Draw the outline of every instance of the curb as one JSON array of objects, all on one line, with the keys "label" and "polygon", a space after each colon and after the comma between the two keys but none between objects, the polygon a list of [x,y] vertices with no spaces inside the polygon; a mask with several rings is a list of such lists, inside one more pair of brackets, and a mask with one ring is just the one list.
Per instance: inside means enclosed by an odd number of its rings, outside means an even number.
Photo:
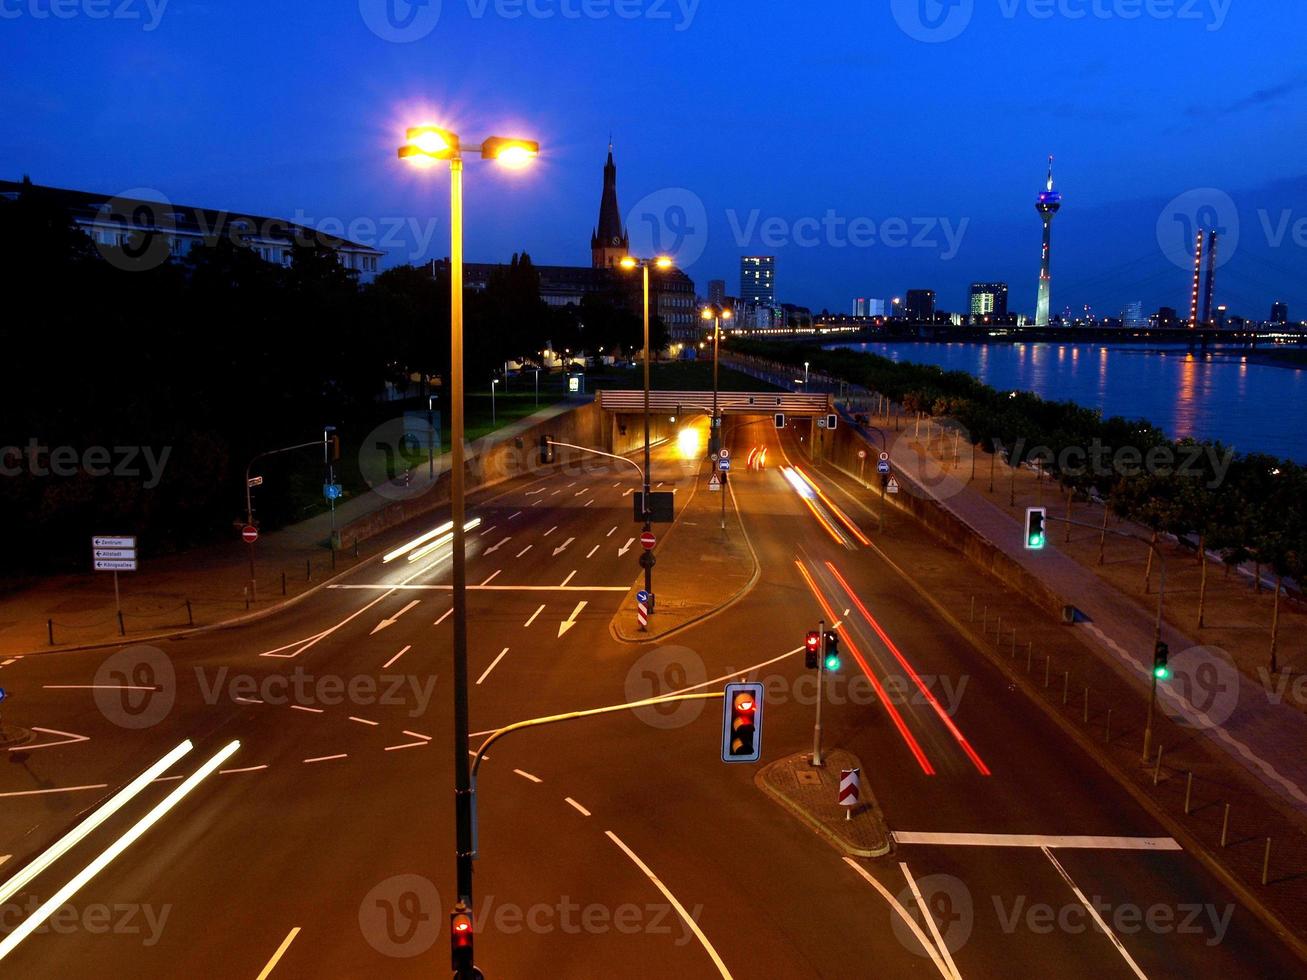
[{"label": "curb", "polygon": [[[620,608],[609,622],[609,634],[618,642],[637,645],[660,640],[708,620],[725,612],[741,600],[755,587],[761,576],[761,566],[745,525],[732,487],[728,481],[727,487],[731,497],[731,502],[753,565],[753,573],[747,582],[720,605],[697,615],[677,625],[660,632],[638,637],[629,637],[622,633],[618,623],[633,591],[641,585],[639,578],[626,595]],[[699,493],[699,485],[696,479],[695,490],[691,500]],[[679,521],[671,527],[673,531],[680,525]]]},{"label": "curb", "polygon": [[883,857],[893,851],[893,838],[874,795],[867,789],[866,813],[875,823],[885,842],[884,846],[879,848],[862,848],[852,845],[825,822],[811,813],[800,803],[769,784],[764,776],[768,771],[788,764],[796,756],[788,756],[771,762],[754,773],[754,784],[763,792],[838,850],[847,855],[865,858]]}]

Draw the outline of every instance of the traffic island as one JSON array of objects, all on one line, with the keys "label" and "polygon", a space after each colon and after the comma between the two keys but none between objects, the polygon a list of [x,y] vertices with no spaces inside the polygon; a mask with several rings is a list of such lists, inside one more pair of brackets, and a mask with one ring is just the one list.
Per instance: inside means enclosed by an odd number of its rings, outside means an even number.
[{"label": "traffic island", "polygon": [[847,807],[839,804],[841,770],[861,769],[860,761],[851,753],[841,749],[825,753],[823,767],[811,766],[811,753],[795,754],[768,764],[757,772],[754,782],[769,796],[841,851],[849,855],[867,858],[883,856],[892,850],[892,839],[883,814],[865,779],[860,781],[860,802],[855,806]]},{"label": "traffic island", "polygon": [[13,748],[18,748],[35,740],[35,734],[29,729],[0,722],[0,747]]},{"label": "traffic island", "polygon": [[[637,596],[644,586],[642,574],[634,583],[611,622],[610,631],[618,641],[637,643],[660,639],[721,612],[742,598],[756,584],[761,571],[728,485],[724,491],[708,490],[711,469],[700,467],[691,486],[677,494],[688,493],[690,498],[678,508],[674,525],[654,525],[658,541],[655,552],[656,564],[653,574],[655,605],[644,632],[639,628]],[[722,525],[722,492],[727,494],[724,529]]]}]

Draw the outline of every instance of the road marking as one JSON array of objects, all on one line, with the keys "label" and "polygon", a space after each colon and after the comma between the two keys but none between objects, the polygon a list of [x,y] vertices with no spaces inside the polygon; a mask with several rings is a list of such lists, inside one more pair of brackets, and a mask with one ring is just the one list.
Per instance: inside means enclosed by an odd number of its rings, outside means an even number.
[{"label": "road marking", "polygon": [[589,488],[583,488],[582,490],[578,491],[574,494],[574,497],[578,497],[589,492]]},{"label": "road marking", "polygon": [[483,587],[489,584],[496,577],[501,573],[502,569],[499,569],[494,572],[481,583]]},{"label": "road marking", "polygon": [[548,530],[544,533],[543,537],[547,537],[555,531],[557,530],[557,526],[555,525]]},{"label": "road marking", "polygon": [[508,519],[511,520],[516,518],[522,515],[523,511],[518,511],[511,515]]},{"label": "road marking", "polygon": [[483,554],[486,556],[492,554],[498,550],[505,544],[512,540],[511,536],[506,536],[497,543],[486,550]]},{"label": "road marking", "polygon": [[244,696],[233,696],[233,700],[240,703],[253,704],[261,704],[265,702],[260,699],[243,697]]},{"label": "road marking", "polygon": [[370,635],[374,635],[380,631],[394,625],[401,616],[420,603],[421,600],[413,600],[397,612],[394,616],[383,619],[371,630]]},{"label": "road marking", "polygon": [[611,831],[604,832],[647,877],[673,906],[691,931],[695,934],[717,968],[721,976],[727,980],[734,979],[715,949],[700,928],[698,924],[672,893],[653,872],[626,844]]},{"label": "road marking", "polygon": [[584,507],[588,507],[590,506],[594,503],[594,499],[592,498],[588,500],[587,500],[584,506]]},{"label": "road marking", "polygon": [[1007,834],[910,832],[895,831],[892,835],[897,843],[926,845],[1078,849],[1168,851],[1182,851],[1181,845],[1170,837],[1155,838],[1137,837],[1017,835]]},{"label": "road marking", "polygon": [[325,761],[331,761],[348,757],[346,753],[337,754],[319,757],[307,758],[302,761],[305,763],[313,763]]},{"label": "road marking", "polygon": [[562,582],[560,587],[566,587],[573,577],[577,574],[577,570],[573,569]]},{"label": "road marking", "polygon": [[[301,644],[306,644],[314,642],[322,638],[323,634],[319,633],[309,637],[303,638],[262,653],[261,656],[274,656],[282,651]],[[294,654],[289,656],[296,656]]]},{"label": "road marking", "polygon": [[218,770],[218,774],[235,774],[242,773],[265,770],[269,767],[265,764],[241,768],[229,769],[222,769]]},{"label": "road marking", "polygon": [[143,686],[112,684],[88,685],[43,685],[43,689],[52,690],[110,690],[133,691],[158,691],[162,689],[157,686]]},{"label": "road marking", "polygon": [[420,741],[416,742],[406,743],[385,747],[383,751],[390,751],[403,749],[413,747],[419,747],[424,746],[429,743],[425,741]]},{"label": "road marking", "polygon": [[480,534],[480,536],[484,536],[488,534],[497,529],[497,524],[484,530]]},{"label": "road marking", "polygon": [[565,797],[565,801],[584,816],[588,817],[592,816],[591,812],[578,802],[570,797]]},{"label": "road marking", "polygon": [[0,855],[0,865],[2,865],[10,859],[12,855],[6,854],[4,855]]},{"label": "road marking", "polygon": [[578,481],[573,481],[567,485],[567,489],[569,489],[575,486],[576,486]]},{"label": "road marking", "polygon": [[587,601],[580,601],[577,605],[568,619],[560,623],[558,634],[558,638],[562,638],[576,623],[577,617],[586,606]]},{"label": "road marking", "polygon": [[586,557],[587,559],[592,558],[595,553],[599,549],[600,545],[596,545],[587,553]]},{"label": "road marking", "polygon": [[316,708],[296,704],[289,706],[294,710],[300,710],[306,712],[321,714],[324,713],[324,709]]},{"label": "road marking", "polygon": [[530,626],[545,608],[545,604],[541,604],[537,609],[524,624],[524,629]]},{"label": "road marking", "polygon": [[[629,586],[564,586],[496,585],[487,586],[471,585],[466,587],[468,591],[518,591],[522,592],[543,591],[615,592],[628,592]],[[400,588],[411,591],[452,591],[453,585],[412,585],[390,588]],[[379,587],[366,585],[338,585],[330,587],[345,590],[362,590]]]},{"label": "road marking", "polygon": [[272,957],[255,980],[266,980],[302,929],[294,926],[290,931]]},{"label": "road marking", "polygon": [[554,557],[565,551],[576,539],[573,537],[569,537],[562,545],[554,549],[552,553]]},{"label": "road marking", "polygon": [[89,785],[54,788],[0,793],[0,798],[18,797],[61,793],[102,789],[107,788],[109,784],[93,784]]},{"label": "road marking", "polygon": [[505,646],[500,653],[491,663],[476,682],[477,687],[481,684],[507,653],[510,649]]},{"label": "road marking", "polygon": [[349,720],[359,723],[371,726],[379,726],[378,722],[355,716],[349,716]]},{"label": "road marking", "polygon": [[453,610],[452,607],[448,610],[437,619],[432,625],[437,626],[444,622],[448,617],[452,615]]},{"label": "road marking", "polygon": [[544,492],[544,488],[541,488],[537,490],[528,490],[524,493],[529,496],[534,495],[542,494]]},{"label": "road marking", "polygon": [[387,669],[393,665],[397,661],[408,651],[411,649],[411,645],[406,645],[389,660],[383,665],[383,670]]},{"label": "road marking", "polygon": [[1127,964],[1139,980],[1147,980],[1147,977],[1135,962],[1117,936],[1111,930],[1102,918],[1098,910],[1090,903],[1082,892],[1048,848],[1044,846],[1041,850],[1092,917],[1099,928],[1111,941]]},{"label": "road marking", "polygon": [[89,737],[50,729],[34,727],[31,730],[42,734],[64,736],[60,741],[40,743],[33,745],[14,746],[9,748],[7,752],[29,752],[39,749],[90,741]]},{"label": "road marking", "polygon": [[536,500],[532,505],[533,507],[538,506],[544,501],[540,500]]},{"label": "road marking", "polygon": [[539,784],[543,782],[539,777],[519,769],[514,769],[513,772],[525,778],[534,783]]},{"label": "road marking", "polygon": [[553,491],[550,495],[552,495],[551,496],[560,494],[562,491],[561,489]]},{"label": "road marking", "polygon": [[[874,887],[903,921],[918,940],[945,980],[954,980],[934,945],[926,936],[916,921],[888,890],[864,868],[850,857],[845,856],[842,860],[851,867],[870,884]],[[923,916],[930,916],[929,910],[922,908]]]},{"label": "road marking", "polygon": [[657,484],[655,489],[661,488],[663,485],[663,481],[661,481]]},{"label": "road marking", "polygon": [[[0,666],[7,666],[15,662],[15,658],[10,658],[0,662]],[[6,855],[6,859],[10,856]]]},{"label": "road marking", "polygon": [[529,552],[534,545],[529,545],[516,555],[517,558],[520,558],[528,552]]},{"label": "road marking", "polygon": [[418,733],[407,730],[403,730],[402,733],[412,737],[429,741],[433,738],[431,736]]},{"label": "road marking", "polygon": [[[208,760],[179,786],[142,817],[31,914],[0,942],[0,960],[6,956],[29,935],[43,924],[55,910],[60,908],[77,892],[156,823],[240,748],[240,741],[233,740]],[[131,783],[94,816],[79,826],[16,876],[5,884],[6,898],[14,894],[8,889],[22,887],[24,877],[33,876],[42,869],[42,861],[48,854],[50,863],[61,853],[58,848],[70,839],[74,842],[89,833],[99,817],[101,823],[109,814],[115,803],[120,806],[141,790],[155,771],[169,766],[193,747],[188,739]]]},{"label": "road marking", "polygon": [[622,494],[623,498],[629,495],[633,492],[633,489],[629,488]]},{"label": "road marking", "polygon": [[617,526],[613,526],[610,530],[604,537],[611,537],[613,533],[617,531]]},{"label": "road marking", "polygon": [[632,537],[627,539],[627,543],[618,549],[618,556],[620,557],[629,551],[636,538]]},{"label": "road marking", "polygon": [[926,921],[941,957],[946,963],[949,973],[954,980],[961,980],[961,976],[941,935],[934,914],[921,895],[918,885],[905,862],[900,862],[899,866],[909,885],[918,909]]}]

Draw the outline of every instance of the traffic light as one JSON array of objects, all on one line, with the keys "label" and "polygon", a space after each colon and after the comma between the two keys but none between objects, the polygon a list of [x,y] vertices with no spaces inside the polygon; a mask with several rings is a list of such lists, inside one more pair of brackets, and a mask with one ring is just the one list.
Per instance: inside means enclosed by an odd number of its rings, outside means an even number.
[{"label": "traffic light", "polygon": [[723,762],[756,762],[760,757],[763,685],[757,682],[737,682],[726,685],[724,700],[722,752]]},{"label": "traffic light", "polygon": [[809,669],[817,668],[821,642],[821,634],[816,630],[807,632],[805,644],[805,666]]},{"label": "traffic light", "polygon": [[331,461],[339,461],[341,456],[341,443],[339,435],[334,434],[330,436],[330,457]]},{"label": "traffic light", "polygon": [[828,414],[826,417],[826,427],[828,430],[832,430],[836,429],[838,420],[838,414]]},{"label": "traffic light", "polygon": [[1040,507],[1027,508],[1026,517],[1026,528],[1025,549],[1030,550],[1039,550],[1044,548],[1046,543],[1045,525],[1047,513],[1046,508]]},{"label": "traffic light", "polygon": [[778,413],[780,412],[774,414],[774,420],[775,428],[779,430],[785,428],[786,424],[786,417],[784,413]]},{"label": "traffic light", "polygon": [[1155,678],[1159,680],[1166,680],[1170,678],[1170,673],[1168,665],[1169,653],[1169,648],[1168,644],[1162,641],[1157,641],[1155,649],[1153,672]]},{"label": "traffic light", "polygon": [[459,903],[450,914],[451,950],[452,967],[456,972],[473,966],[473,945],[474,933],[472,916],[463,904]]},{"label": "traffic light", "polygon": [[837,672],[841,669],[841,661],[839,653],[839,636],[834,630],[827,630],[824,635],[824,664],[826,671]]}]

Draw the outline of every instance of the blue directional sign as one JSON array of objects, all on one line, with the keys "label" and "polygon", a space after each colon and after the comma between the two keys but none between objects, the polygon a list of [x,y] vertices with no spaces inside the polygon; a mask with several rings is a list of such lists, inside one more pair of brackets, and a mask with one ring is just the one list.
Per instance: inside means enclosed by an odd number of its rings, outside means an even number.
[{"label": "blue directional sign", "polygon": [[4,701],[7,695],[5,689],[0,688],[0,702]]},{"label": "blue directional sign", "polygon": [[723,472],[730,471],[731,467],[731,460],[728,458],[721,458],[718,462],[718,469]]},{"label": "blue directional sign", "polygon": [[888,474],[890,471],[890,466],[888,462],[883,460],[878,462],[877,467],[878,474]]},{"label": "blue directional sign", "polygon": [[325,499],[330,500],[335,500],[340,498],[343,493],[343,489],[341,485],[336,483],[332,483],[323,485],[323,491]]},{"label": "blue directional sign", "polygon": [[645,590],[639,590],[637,593],[637,602],[643,604],[647,604],[651,594]]}]

